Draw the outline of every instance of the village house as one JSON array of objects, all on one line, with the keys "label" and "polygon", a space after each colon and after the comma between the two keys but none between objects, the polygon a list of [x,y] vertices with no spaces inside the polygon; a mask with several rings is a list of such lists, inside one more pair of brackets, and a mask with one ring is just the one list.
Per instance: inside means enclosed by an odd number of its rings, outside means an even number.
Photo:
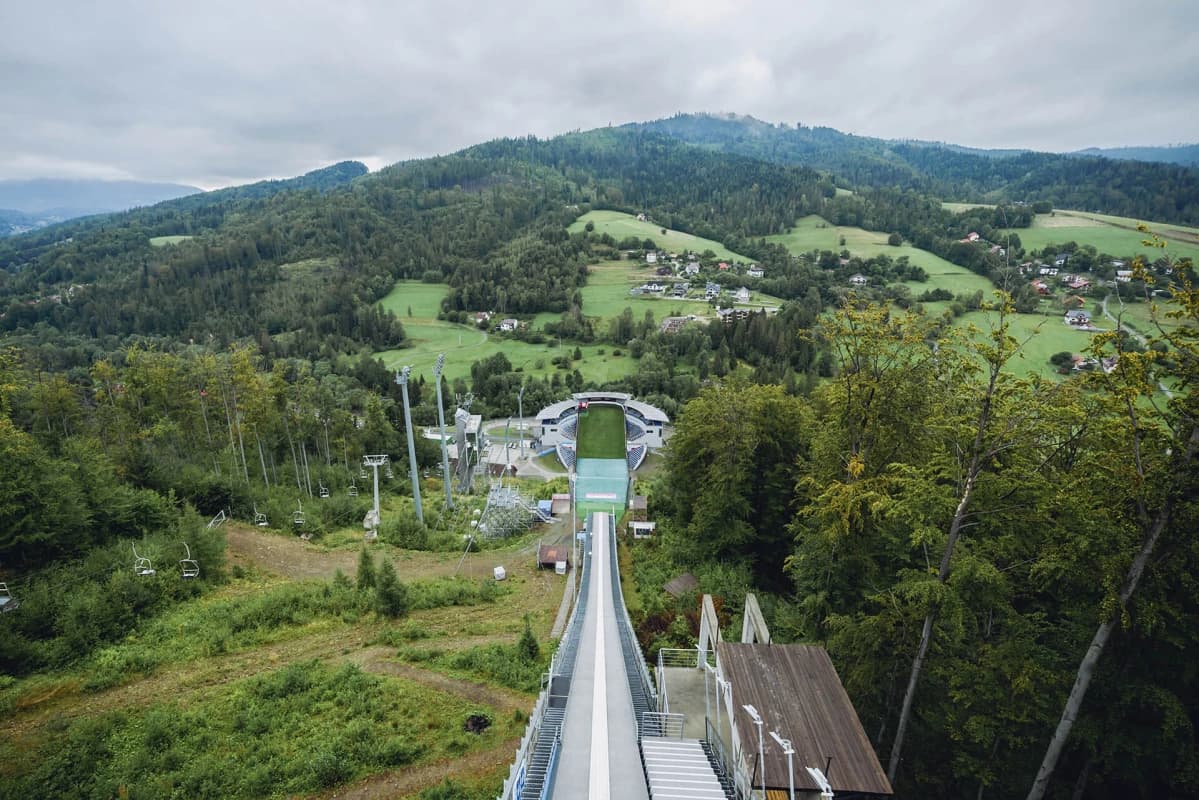
[{"label": "village house", "polygon": [[519,321],[514,318],[506,318],[500,322],[500,330],[503,332],[508,332],[515,331],[519,326]]},{"label": "village house", "polygon": [[751,265],[747,268],[746,275],[751,278],[760,278],[764,277],[764,269],[756,265]]},{"label": "village house", "polygon": [[1065,315],[1064,320],[1067,324],[1077,326],[1088,326],[1090,323],[1090,316],[1085,310],[1079,309],[1067,311]]},{"label": "village house", "polygon": [[1061,253],[1056,256],[1054,262],[1054,267],[1064,267],[1068,263],[1070,256],[1068,253]]},{"label": "village house", "polygon": [[1038,269],[1038,273],[1042,276],[1056,277],[1059,273],[1059,269],[1056,267],[1052,267],[1045,265],[1041,265]]},{"label": "village house", "polygon": [[718,270],[725,271],[729,270],[730,266],[727,262],[718,262]]},{"label": "village house", "polygon": [[980,239],[980,235],[976,232],[970,232],[959,242],[966,243],[977,243]]},{"label": "village house", "polygon": [[750,300],[750,290],[745,287],[740,287],[736,292],[734,296],[735,298],[735,302],[742,303],[748,303]]},{"label": "village house", "polygon": [[1051,294],[1051,290],[1045,282],[1039,279],[1034,279],[1030,284],[1038,294],[1043,296]]},{"label": "village house", "polygon": [[688,276],[697,275],[700,271],[700,266],[698,262],[692,261],[685,266],[684,271]]},{"label": "village house", "polygon": [[856,273],[849,278],[849,283],[854,286],[864,286],[868,284],[869,280],[866,276],[860,273]]},{"label": "village house", "polygon": [[645,253],[645,259],[646,263],[652,265],[657,263],[658,259],[657,253],[653,251],[650,251]]},{"label": "village house", "polygon": [[1122,269],[1124,270],[1117,270],[1116,275],[1116,281],[1122,283],[1127,283],[1131,281],[1133,277],[1133,270]]}]

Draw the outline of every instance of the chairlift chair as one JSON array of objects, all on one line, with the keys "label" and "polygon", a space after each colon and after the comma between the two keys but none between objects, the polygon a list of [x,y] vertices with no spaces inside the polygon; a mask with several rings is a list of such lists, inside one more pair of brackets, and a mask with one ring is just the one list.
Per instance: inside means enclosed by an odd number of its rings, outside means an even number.
[{"label": "chairlift chair", "polygon": [[293,513],[293,524],[298,528],[302,528],[305,523],[305,515],[302,509],[302,502],[297,501],[298,510]]},{"label": "chairlift chair", "polygon": [[12,595],[6,583],[0,582],[0,613],[5,613],[16,610],[20,604],[18,599]]},{"label": "chairlift chair", "polygon": [[179,561],[181,568],[183,578],[188,579],[198,577],[200,570],[198,562],[191,557],[190,548],[186,542],[183,542],[187,556]]},{"label": "chairlift chair", "polygon": [[319,484],[319,494],[320,498],[328,498],[330,495],[329,489],[322,484]]},{"label": "chairlift chair", "polygon": [[138,554],[136,550],[136,546],[131,544],[132,549],[135,557],[134,569],[137,576],[143,577],[147,577],[156,575],[156,571],[153,567],[149,559]]},{"label": "chairlift chair", "polygon": [[348,495],[351,497],[358,497],[358,489],[353,479],[348,489]]},{"label": "chairlift chair", "polygon": [[261,527],[267,527],[269,523],[265,514],[258,511],[255,504],[253,508],[254,514],[254,525]]},{"label": "chairlift chair", "polygon": [[388,479],[394,479],[394,473],[389,463],[385,469],[385,474]]},{"label": "chairlift chair", "polygon": [[369,476],[365,468],[361,468],[360,472],[358,477],[361,479],[366,480]]}]

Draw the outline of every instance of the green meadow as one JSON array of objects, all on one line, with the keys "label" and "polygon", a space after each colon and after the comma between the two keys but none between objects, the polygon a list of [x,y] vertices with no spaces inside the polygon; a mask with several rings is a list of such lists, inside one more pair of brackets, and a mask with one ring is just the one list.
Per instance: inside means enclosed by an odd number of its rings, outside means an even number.
[{"label": "green meadow", "polygon": [[663,228],[651,222],[638,221],[633,215],[614,211],[599,210],[589,212],[578,218],[567,230],[571,233],[582,232],[588,222],[593,223],[597,235],[607,233],[618,241],[630,236],[640,239],[652,239],[659,249],[680,253],[687,251],[701,252],[711,250],[718,258],[731,261],[751,262],[751,259],[731,251],[718,242],[678,231]]},{"label": "green meadow", "polygon": [[924,250],[907,244],[892,246],[887,244],[887,234],[868,231],[858,227],[834,226],[815,214],[799,219],[794,228],[788,233],[767,237],[768,241],[779,243],[796,255],[815,250],[837,252],[847,249],[854,256],[869,258],[879,255],[886,255],[896,259],[906,255],[910,262],[923,268],[929,275],[928,282],[906,282],[915,294],[937,287],[959,294],[981,290],[987,292],[993,289],[991,282],[987,279]]},{"label": "green meadow", "polygon": [[[472,326],[437,320],[441,301],[448,291],[448,286],[408,280],[399,282],[380,303],[395,313],[404,326],[409,346],[399,349],[381,351],[375,354],[390,370],[409,364],[415,373],[432,380],[432,368],[438,354],[446,354],[444,374],[448,380],[469,378],[471,364],[502,351],[515,368],[531,375],[546,377],[561,371],[550,362],[555,356],[573,352],[575,345],[559,345],[557,341],[538,345],[507,338]],[[587,379],[601,382],[621,378],[635,370],[635,361],[626,355],[615,355],[613,347],[602,345],[579,345],[583,357],[572,365]]]},{"label": "green meadow", "polygon": [[189,235],[170,235],[166,236],[150,237],[149,244],[153,247],[160,247],[176,245],[184,241],[194,238]]},{"label": "green meadow", "polygon": [[[1012,229],[1012,233],[1017,234],[1026,250],[1042,249],[1050,245],[1060,245],[1070,241],[1094,246],[1099,252],[1118,257],[1145,256],[1148,261],[1159,257],[1162,251],[1142,244],[1148,236],[1135,229],[1139,222],[1135,219],[1071,211],[1060,210],[1048,215],[1037,215],[1031,228]],[[1166,243],[1165,253],[1174,258],[1188,257],[1199,262],[1199,229],[1164,223],[1147,222],[1148,227]]]}]

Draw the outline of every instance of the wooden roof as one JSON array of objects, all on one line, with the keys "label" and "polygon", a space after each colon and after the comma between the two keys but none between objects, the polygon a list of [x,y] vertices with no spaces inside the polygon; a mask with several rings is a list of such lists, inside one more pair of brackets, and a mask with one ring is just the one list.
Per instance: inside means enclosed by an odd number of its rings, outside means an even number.
[{"label": "wooden roof", "polygon": [[765,777],[768,788],[788,788],[787,757],[769,735],[770,730],[791,741],[795,752],[792,760],[795,790],[820,791],[804,767],[813,766],[824,770],[831,756],[827,777],[834,791],[891,796],[892,789],[825,649],[811,645],[749,644],[722,642],[717,645],[718,665],[725,679],[731,681],[735,721],[743,747],[752,764],[756,761],[757,727],[742,706],[753,705],[763,719]]},{"label": "wooden roof", "polygon": [[563,561],[569,563],[571,555],[571,549],[570,545],[551,545],[543,544],[539,546],[538,565],[553,565],[558,562]]}]

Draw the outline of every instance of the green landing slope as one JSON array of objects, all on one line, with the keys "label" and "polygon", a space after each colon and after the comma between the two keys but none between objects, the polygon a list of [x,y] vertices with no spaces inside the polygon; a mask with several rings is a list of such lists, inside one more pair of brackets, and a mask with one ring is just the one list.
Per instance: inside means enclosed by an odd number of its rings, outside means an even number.
[{"label": "green landing slope", "polygon": [[629,477],[625,446],[625,423],[624,412],[620,405],[601,403],[591,405],[579,414],[577,437],[577,456],[574,487],[576,512],[582,519],[592,512],[601,511],[613,512],[618,518],[627,504]]}]

